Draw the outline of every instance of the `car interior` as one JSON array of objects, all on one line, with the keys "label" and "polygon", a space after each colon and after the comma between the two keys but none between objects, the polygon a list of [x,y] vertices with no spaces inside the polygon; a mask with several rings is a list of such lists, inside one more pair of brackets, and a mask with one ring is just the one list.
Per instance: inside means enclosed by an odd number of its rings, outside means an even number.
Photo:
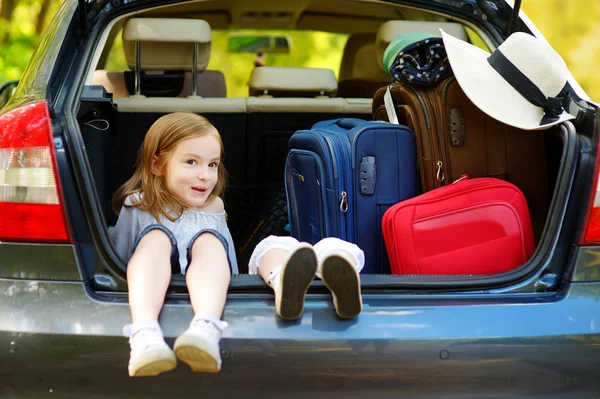
[{"label": "car interior", "polygon": [[[169,112],[186,111],[203,115],[219,130],[225,146],[225,166],[229,174],[229,183],[224,199],[230,228],[236,247],[240,273],[247,273],[248,259],[258,241],[269,234],[289,235],[284,180],[284,170],[290,137],[296,131],[310,128],[315,122],[344,117],[373,120],[372,98],[375,92],[392,82],[381,65],[383,52],[392,39],[402,33],[422,31],[438,34],[440,28],[458,38],[487,48],[490,41],[483,32],[476,32],[460,21],[394,4],[369,1],[334,0],[326,2],[312,0],[244,2],[207,0],[152,7],[140,12],[118,16],[104,28],[86,75],[85,86],[77,115],[105,224],[107,233],[118,219],[111,209],[111,196],[132,174],[138,150],[149,127],[161,116]],[[245,97],[231,96],[235,83],[227,80],[225,71],[209,69],[211,57],[216,51],[211,32],[238,32],[242,28],[256,33],[276,31],[327,32],[346,35],[347,39],[341,51],[341,63],[327,68],[298,65],[286,66],[267,65],[252,68],[244,84]],[[560,128],[531,133],[544,149],[546,170],[532,172],[531,180],[542,180],[547,184],[544,206],[531,209],[536,241],[540,242],[551,204],[563,152]],[[128,64],[121,71],[107,70],[107,61],[118,49]],[[527,178],[521,188],[527,196]],[[226,49],[220,49],[219,55],[228,54]],[[150,23],[152,30],[142,29]],[[121,39],[123,46],[114,46]]]}]

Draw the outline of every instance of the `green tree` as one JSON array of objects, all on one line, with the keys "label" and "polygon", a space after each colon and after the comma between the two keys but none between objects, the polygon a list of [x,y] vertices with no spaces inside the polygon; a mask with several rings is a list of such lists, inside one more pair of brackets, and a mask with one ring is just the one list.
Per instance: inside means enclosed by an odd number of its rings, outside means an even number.
[{"label": "green tree", "polygon": [[39,42],[42,33],[48,24],[51,18],[57,11],[60,5],[60,0],[0,0],[0,83],[9,80],[18,79],[23,72],[35,48]]}]

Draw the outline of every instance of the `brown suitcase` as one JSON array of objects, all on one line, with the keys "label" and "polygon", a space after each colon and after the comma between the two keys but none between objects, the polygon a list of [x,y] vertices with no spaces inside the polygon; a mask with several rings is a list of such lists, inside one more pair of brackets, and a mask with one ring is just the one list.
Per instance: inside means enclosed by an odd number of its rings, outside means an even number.
[{"label": "brown suitcase", "polygon": [[376,93],[373,100],[373,120],[389,120],[384,101],[385,94],[389,89],[398,121],[412,128],[416,134],[419,157],[419,164],[422,191],[424,192],[452,183],[465,173],[469,178],[484,177],[495,177],[511,182],[521,189],[525,196],[530,210],[536,241],[540,236],[545,220],[549,204],[547,189],[544,131],[525,131],[505,125],[486,115],[475,106],[464,93],[453,76],[444,80],[434,87],[425,88],[396,83],[380,88]]}]

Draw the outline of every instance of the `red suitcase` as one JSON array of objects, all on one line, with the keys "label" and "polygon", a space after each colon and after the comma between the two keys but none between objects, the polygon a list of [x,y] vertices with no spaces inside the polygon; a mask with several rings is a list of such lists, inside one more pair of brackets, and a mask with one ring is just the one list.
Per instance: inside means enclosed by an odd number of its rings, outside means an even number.
[{"label": "red suitcase", "polygon": [[384,238],[393,274],[437,274],[484,275],[505,272],[523,264],[531,257],[535,249],[535,244],[527,204],[521,191],[511,183],[496,178],[481,178],[469,179],[465,177],[455,183],[428,192],[390,207],[383,216],[382,225]]}]

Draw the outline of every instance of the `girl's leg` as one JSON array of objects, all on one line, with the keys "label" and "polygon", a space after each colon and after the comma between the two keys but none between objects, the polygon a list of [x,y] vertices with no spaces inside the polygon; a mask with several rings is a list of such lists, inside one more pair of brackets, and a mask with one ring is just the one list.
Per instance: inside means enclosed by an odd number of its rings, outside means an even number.
[{"label": "girl's leg", "polygon": [[305,295],[315,275],[317,265],[315,253],[311,245],[306,243],[300,243],[292,237],[269,236],[258,244],[250,258],[249,267],[249,274],[260,274],[264,281],[274,290],[276,302],[276,312],[283,319],[292,320],[301,316],[304,308]]},{"label": "girl's leg", "polygon": [[172,244],[170,239],[162,230],[155,229],[150,231],[141,238],[127,266],[127,279],[132,320],[134,324],[157,320],[163,305],[166,292],[170,282],[171,274],[171,258]]},{"label": "girl's leg", "polygon": [[189,263],[186,273],[186,281],[195,316],[190,324],[190,328],[177,339],[174,346],[176,356],[190,366],[194,372],[218,372],[221,367],[221,361],[219,343],[223,329],[227,328],[227,323],[220,320],[224,307],[231,274],[229,261],[226,248],[227,242],[217,231],[200,232],[190,243],[188,247],[188,257]]},{"label": "girl's leg", "polygon": [[193,310],[195,314],[210,314],[219,320],[222,315],[225,303],[231,275],[227,253],[223,243],[214,233],[206,232],[199,235],[194,242],[191,249],[191,261],[186,271],[186,281],[191,300]]},{"label": "girl's leg", "polygon": [[301,243],[293,237],[285,236],[283,237],[271,235],[258,243],[253,252],[249,261],[249,275],[259,274],[267,284],[272,288],[277,284],[281,271],[283,265],[289,256],[289,252],[296,248]]},{"label": "girl's leg", "polygon": [[362,303],[359,272],[364,267],[364,252],[356,245],[337,238],[330,237],[322,240],[314,246],[318,261],[318,270],[317,275],[321,278],[332,293],[336,312],[340,318],[352,318],[358,315],[362,309]]},{"label": "girl's leg", "polygon": [[317,257],[319,265],[318,267],[317,276],[321,278],[323,262],[329,255],[336,254],[342,254],[349,257],[348,261],[357,272],[360,272],[364,266],[365,260],[364,252],[355,244],[333,237],[327,237],[315,244],[314,247]]},{"label": "girl's leg", "polygon": [[[277,274],[279,274],[281,270],[283,263],[287,259],[289,255],[289,251],[285,249],[278,248],[274,248],[267,251],[262,257],[258,263],[257,269],[258,273],[267,284],[272,287],[273,273],[277,267]],[[297,242],[294,247],[298,245]]]},{"label": "girl's leg", "polygon": [[161,229],[152,229],[143,235],[139,241],[127,268],[127,279],[129,291],[129,300],[133,323],[124,328],[125,335],[130,337],[131,355],[130,353],[129,376],[153,376],[172,369],[176,367],[176,360],[174,354],[165,342],[162,331],[158,322],[158,318],[171,277],[171,261],[173,246],[173,242],[166,232]]}]

